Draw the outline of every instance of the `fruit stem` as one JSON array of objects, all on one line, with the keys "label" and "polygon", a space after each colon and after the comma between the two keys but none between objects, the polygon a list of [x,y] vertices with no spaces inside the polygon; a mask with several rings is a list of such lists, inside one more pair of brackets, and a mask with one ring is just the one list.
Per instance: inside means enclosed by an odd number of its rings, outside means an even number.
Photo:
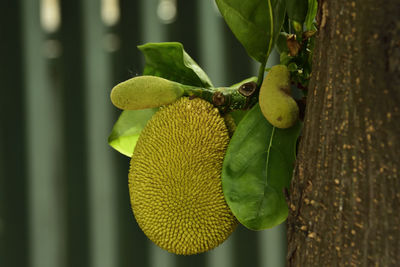
[{"label": "fruit stem", "polygon": [[192,98],[197,97],[201,98],[211,103],[215,106],[219,108],[221,112],[226,113],[235,110],[239,110],[248,109],[252,107],[257,101],[256,97],[253,97],[253,94],[247,95],[243,95],[239,90],[240,87],[236,88],[223,87],[211,88],[204,88],[184,86],[184,95]]},{"label": "fruit stem", "polygon": [[261,64],[259,70],[257,82],[257,86],[258,88],[261,87],[262,82],[263,82],[265,70],[266,65],[266,61],[262,63]]}]

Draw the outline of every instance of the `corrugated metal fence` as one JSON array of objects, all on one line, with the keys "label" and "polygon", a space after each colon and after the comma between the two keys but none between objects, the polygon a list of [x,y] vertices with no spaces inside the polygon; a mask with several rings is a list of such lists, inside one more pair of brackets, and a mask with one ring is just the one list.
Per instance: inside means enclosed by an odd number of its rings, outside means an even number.
[{"label": "corrugated metal fence", "polygon": [[216,85],[232,84],[257,73],[256,67],[228,29],[211,0],[135,0],[14,0],[0,2],[0,86],[1,92],[0,119],[0,267],[124,267],[141,266],[168,267],[172,266],[253,267],[262,266],[275,267],[284,266],[286,241],[283,226],[260,232],[254,232],[241,227],[221,246],[210,252],[194,256],[176,256],[163,251],[148,241],[136,224],[130,208],[127,183],[128,159],[107,146],[107,137],[119,113],[110,103],[109,94],[112,85],[141,73],[143,60],[135,46],[146,42],[169,41],[182,41],[187,52],[204,68]]}]

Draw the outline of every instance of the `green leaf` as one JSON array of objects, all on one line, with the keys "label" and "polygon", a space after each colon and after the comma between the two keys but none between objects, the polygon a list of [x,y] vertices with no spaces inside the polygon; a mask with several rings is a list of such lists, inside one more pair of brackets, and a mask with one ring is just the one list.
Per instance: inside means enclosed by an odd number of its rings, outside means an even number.
[{"label": "green leaf", "polygon": [[293,62],[291,63],[287,66],[289,71],[292,72],[299,70],[298,69],[297,65],[295,65],[297,64]]},{"label": "green leaf", "polygon": [[308,6],[308,0],[287,0],[287,11],[289,19],[297,22],[301,24],[303,24],[305,20],[307,14]]},{"label": "green leaf", "polygon": [[278,0],[216,0],[219,9],[226,22],[236,37],[242,44],[250,56],[261,63],[265,63],[268,57],[271,52],[284,20],[285,14],[285,9],[286,1]]},{"label": "green leaf", "polygon": [[119,152],[129,157],[133,154],[133,151],[140,134],[147,122],[158,109],[145,109],[143,110],[131,110],[123,111],[114,126],[108,140],[109,145]]},{"label": "green leaf", "polygon": [[225,198],[234,215],[246,227],[253,230],[260,230],[273,227],[283,222],[287,218],[288,209],[283,190],[289,186],[292,175],[295,158],[295,145],[301,129],[300,121],[293,127],[286,129],[278,129],[269,124],[262,114],[259,106],[257,103],[240,122],[231,140],[224,160],[222,174],[222,185]]},{"label": "green leaf", "polygon": [[307,30],[314,30],[313,24],[316,16],[317,12],[318,5],[317,0],[308,0],[308,7],[307,14],[305,19],[305,23]]},{"label": "green leaf", "polygon": [[235,110],[230,113],[236,125],[238,125],[240,122],[244,117],[248,111],[249,110]]},{"label": "green leaf", "polygon": [[150,75],[157,76],[186,85],[201,87],[212,87],[212,83],[207,75],[199,66],[185,51],[182,44],[177,42],[167,42],[163,43],[149,43],[138,46],[139,50],[144,54],[146,62],[143,75]]},{"label": "green leaf", "polygon": [[280,64],[284,65],[288,65],[292,58],[292,57],[288,55],[288,52],[282,52],[280,55]]},{"label": "green leaf", "polygon": [[288,53],[289,51],[287,44],[287,38],[288,34],[285,32],[280,32],[277,39],[276,44],[276,49],[279,54],[283,53],[284,52]]}]

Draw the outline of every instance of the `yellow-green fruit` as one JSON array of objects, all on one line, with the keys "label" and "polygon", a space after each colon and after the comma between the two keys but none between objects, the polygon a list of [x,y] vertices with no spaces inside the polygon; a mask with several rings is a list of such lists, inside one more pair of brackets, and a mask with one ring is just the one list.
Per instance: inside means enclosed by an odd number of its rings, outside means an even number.
[{"label": "yellow-green fruit", "polygon": [[226,125],[228,130],[229,136],[229,137],[233,137],[232,136],[236,129],[236,124],[233,118],[230,114],[225,114],[223,118],[224,118],[225,122]]},{"label": "yellow-green fruit", "polygon": [[158,107],[164,105],[172,103],[184,94],[184,85],[155,76],[138,76],[118,84],[111,90],[111,102],[117,107],[124,110],[134,110]]},{"label": "yellow-green fruit", "polygon": [[237,225],[237,221],[227,205],[222,191],[221,174],[223,160],[229,141],[229,133],[226,125],[218,110],[209,103],[199,98],[190,100],[184,97],[174,103],[162,108],[151,118],[142,132],[136,145],[131,161],[131,166],[129,174],[129,186],[132,208],[136,219],[140,227],[150,240],[162,248],[174,253],[188,255],[207,251],[219,245],[231,234]]},{"label": "yellow-green fruit", "polygon": [[290,75],[286,66],[282,65],[273,66],[264,80],[260,90],[259,98],[259,102],[261,110],[266,119],[274,126],[278,128],[288,128],[294,125],[299,116],[299,109],[295,100],[291,97],[290,88]]}]

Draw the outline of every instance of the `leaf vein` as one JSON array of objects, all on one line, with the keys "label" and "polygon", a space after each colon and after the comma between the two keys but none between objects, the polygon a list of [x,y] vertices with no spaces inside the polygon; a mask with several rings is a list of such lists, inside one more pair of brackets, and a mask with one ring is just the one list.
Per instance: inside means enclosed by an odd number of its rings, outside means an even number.
[{"label": "leaf vein", "polygon": [[272,145],[272,141],[274,137],[275,129],[275,128],[273,125],[267,151],[266,169],[265,185],[263,193],[263,197],[262,197],[261,201],[257,210],[257,214],[256,218],[259,217],[260,212],[261,210],[262,204],[264,201],[265,195],[265,191],[266,193],[265,187],[268,186],[268,168],[269,162],[270,152]]}]

